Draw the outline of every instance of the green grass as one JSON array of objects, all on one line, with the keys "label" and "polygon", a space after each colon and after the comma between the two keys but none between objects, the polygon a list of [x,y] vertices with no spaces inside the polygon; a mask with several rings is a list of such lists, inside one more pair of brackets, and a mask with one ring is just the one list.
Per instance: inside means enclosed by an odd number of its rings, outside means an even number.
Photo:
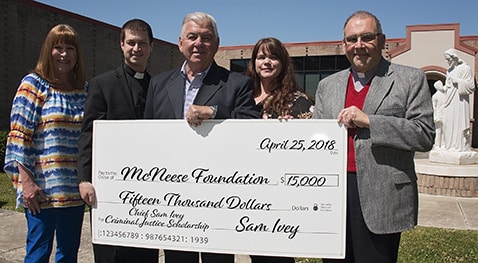
[{"label": "green grass", "polygon": [[[24,208],[20,208],[16,209],[15,206],[16,206],[15,199],[16,194],[14,189],[10,178],[4,173],[0,173],[0,209],[14,210],[20,212],[24,212]],[[85,212],[89,212],[89,208],[87,205],[85,208]]]},{"label": "green grass", "polygon": [[16,194],[14,189],[12,185],[11,179],[5,174],[4,173],[0,173],[0,208],[10,210],[15,210],[20,212],[24,212],[23,208],[15,209],[15,198]]},{"label": "green grass", "polygon": [[478,231],[468,230],[460,230],[425,227],[418,227],[413,230],[402,233],[399,255],[399,262],[452,262],[456,263],[460,262],[465,263],[478,262]]},{"label": "green grass", "polygon": [[[413,230],[404,232],[401,239],[398,262],[401,263],[474,263],[478,262],[478,231],[446,229],[429,227],[418,227]],[[15,193],[10,180],[6,175],[0,173],[0,208],[11,210],[15,210]],[[319,259],[308,259],[300,258],[295,261],[299,263],[318,263],[323,262]],[[23,211],[21,208],[16,211]]]},{"label": "green grass", "polygon": [[[401,240],[398,261],[400,263],[474,263],[478,262],[478,231],[468,230],[462,230],[446,229],[430,227],[416,227],[414,230],[403,232]],[[319,259],[297,259],[296,262],[301,263],[318,263],[323,262]]]}]

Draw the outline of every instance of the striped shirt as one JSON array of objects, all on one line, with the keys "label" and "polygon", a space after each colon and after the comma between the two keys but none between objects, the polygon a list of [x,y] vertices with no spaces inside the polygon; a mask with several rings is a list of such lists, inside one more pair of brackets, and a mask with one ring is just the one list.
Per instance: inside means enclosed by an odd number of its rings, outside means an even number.
[{"label": "striped shirt", "polygon": [[77,170],[76,166],[78,150],[77,144],[81,129],[85,102],[87,97],[86,88],[81,90],[66,91],[53,88],[47,81],[35,73],[31,73],[23,78],[15,96],[12,106],[9,137],[7,141],[5,163],[4,169],[11,179],[16,190],[16,203],[17,207],[23,206],[21,181],[19,177],[18,164],[20,164],[33,174],[35,183],[40,187],[48,198],[46,202],[41,203],[41,208],[62,207],[71,207],[83,205],[79,192]]},{"label": "striped shirt", "polygon": [[186,70],[186,66],[187,62],[184,62],[182,66],[180,71],[185,81],[185,95],[184,99],[183,118],[185,118],[190,106],[192,105],[196,96],[199,91],[199,90],[203,84],[203,81],[209,70],[211,66],[211,65],[204,71],[197,74],[196,75],[192,81],[189,78]]}]

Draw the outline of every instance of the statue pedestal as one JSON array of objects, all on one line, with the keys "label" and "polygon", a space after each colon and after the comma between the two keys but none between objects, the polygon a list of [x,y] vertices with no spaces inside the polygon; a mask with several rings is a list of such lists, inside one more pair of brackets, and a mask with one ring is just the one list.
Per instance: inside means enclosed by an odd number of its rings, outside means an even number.
[{"label": "statue pedestal", "polygon": [[478,163],[478,153],[473,151],[463,152],[454,152],[439,150],[433,150],[429,152],[429,160],[432,162],[452,164],[461,165],[467,165],[474,164]]},{"label": "statue pedestal", "polygon": [[478,164],[461,165],[444,163],[431,162],[424,153],[417,153],[415,157],[415,168],[418,179],[418,192],[433,195],[437,195],[461,197],[478,197]]}]

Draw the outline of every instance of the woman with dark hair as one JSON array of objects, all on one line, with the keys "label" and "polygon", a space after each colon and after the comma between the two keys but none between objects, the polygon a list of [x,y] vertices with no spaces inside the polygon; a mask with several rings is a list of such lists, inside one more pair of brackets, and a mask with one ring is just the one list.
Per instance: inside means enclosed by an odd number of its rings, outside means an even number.
[{"label": "woman with dark hair", "polygon": [[313,110],[313,103],[306,94],[301,91],[298,83],[295,77],[293,65],[285,46],[277,39],[271,37],[260,39],[256,44],[253,50],[252,57],[247,69],[246,75],[252,78],[254,83],[254,97],[257,105],[262,106],[262,116],[264,119],[273,118],[285,118],[289,119],[293,118],[306,119],[311,118]]},{"label": "woman with dark hair", "polygon": [[16,206],[25,208],[25,216],[27,221],[26,254],[24,262],[48,262],[52,250],[54,238],[56,234],[56,262],[76,262],[81,236],[84,208],[84,204],[79,194],[77,170],[76,166],[78,149],[77,143],[79,138],[85,102],[87,98],[85,76],[79,37],[73,28],[65,24],[59,24],[51,29],[43,43],[37,64],[34,70],[22,79],[13,101],[10,122],[11,129],[8,137],[4,169],[11,179],[16,190]]},{"label": "woman with dark hair", "polygon": [[[246,75],[252,78],[254,85],[254,98],[257,105],[262,107],[262,118],[267,119],[271,118],[278,119],[306,119],[311,118],[313,110],[313,103],[306,94],[301,91],[295,77],[293,65],[285,46],[278,40],[274,38],[263,38],[258,41],[253,50],[252,57],[247,69]],[[293,263],[295,258],[281,257],[259,256],[251,256],[252,263]]]}]

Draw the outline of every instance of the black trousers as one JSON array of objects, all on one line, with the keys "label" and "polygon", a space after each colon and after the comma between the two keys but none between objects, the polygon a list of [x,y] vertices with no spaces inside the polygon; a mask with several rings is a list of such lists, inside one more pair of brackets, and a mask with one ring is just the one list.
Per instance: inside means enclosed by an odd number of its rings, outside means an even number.
[{"label": "black trousers", "polygon": [[[158,263],[159,259],[159,250],[157,249],[139,248],[133,247],[113,246],[111,245],[93,244],[93,248],[94,256],[95,263],[134,263],[138,262],[145,263]],[[92,213],[90,213],[90,225],[92,221]]]},{"label": "black trousers", "polygon": [[153,263],[157,263],[159,258],[159,250],[157,249],[139,248],[133,247],[113,246],[109,245],[93,244],[94,255],[95,263]]},{"label": "black trousers", "polygon": [[346,246],[346,258],[338,260],[334,259],[323,259],[324,263],[344,262],[345,263],[367,263],[371,262],[394,263],[397,261],[401,233],[385,234],[375,234],[369,231],[368,227],[366,226],[360,204],[358,191],[357,178],[356,173],[347,173],[347,201]]},{"label": "black trousers", "polygon": [[[178,251],[170,250],[164,250],[165,258],[165,263],[195,263],[199,262],[199,253],[197,252]],[[234,263],[234,254],[228,254],[206,253],[201,253],[201,259],[202,263]]]}]

